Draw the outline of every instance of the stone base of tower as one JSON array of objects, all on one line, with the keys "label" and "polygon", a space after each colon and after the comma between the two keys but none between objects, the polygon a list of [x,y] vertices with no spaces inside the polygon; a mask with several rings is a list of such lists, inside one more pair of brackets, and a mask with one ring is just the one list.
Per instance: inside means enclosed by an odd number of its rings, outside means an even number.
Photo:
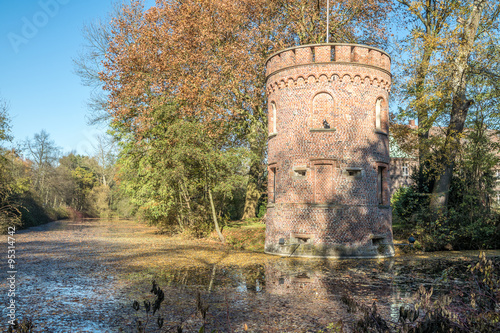
[{"label": "stone base of tower", "polygon": [[394,250],[391,223],[391,209],[387,206],[354,206],[303,204],[277,204],[268,207],[266,222],[266,235],[265,252],[269,254],[298,257],[345,258],[381,258],[394,256]]}]

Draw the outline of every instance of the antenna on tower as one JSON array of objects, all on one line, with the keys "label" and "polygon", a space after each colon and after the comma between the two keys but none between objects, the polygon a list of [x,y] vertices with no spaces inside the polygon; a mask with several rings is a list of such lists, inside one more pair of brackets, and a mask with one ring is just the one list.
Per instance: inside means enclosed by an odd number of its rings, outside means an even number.
[{"label": "antenna on tower", "polygon": [[327,0],[327,17],[326,34],[326,43],[329,43],[329,0]]}]

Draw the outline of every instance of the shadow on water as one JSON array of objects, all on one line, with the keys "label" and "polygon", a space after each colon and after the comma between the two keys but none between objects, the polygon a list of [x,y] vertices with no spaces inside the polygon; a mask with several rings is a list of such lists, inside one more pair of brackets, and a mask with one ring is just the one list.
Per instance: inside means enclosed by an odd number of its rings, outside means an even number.
[{"label": "shadow on water", "polygon": [[[175,327],[182,321],[185,332],[199,331],[202,323],[200,315],[196,312],[197,296],[209,306],[206,331],[241,332],[246,328],[251,332],[312,332],[325,331],[329,324],[342,320],[346,332],[351,331],[357,315],[350,312],[342,298],[347,293],[357,302],[368,306],[376,302],[378,312],[387,320],[397,322],[400,305],[415,303],[419,286],[423,285],[428,289],[433,286],[435,299],[468,280],[467,267],[471,261],[477,261],[477,253],[453,253],[449,255],[408,255],[388,259],[356,260],[317,260],[268,256],[254,256],[250,253],[230,252],[205,242],[172,240],[157,236],[142,226],[133,223],[121,224],[85,220],[57,222],[26,232],[19,232],[16,250],[20,272],[17,277],[18,289],[16,293],[19,318],[31,317],[38,328],[49,327],[51,332],[83,331],[112,332],[122,328],[127,332],[134,332],[135,322],[142,320],[143,300],[152,300],[150,280],[155,279],[166,295],[159,313],[165,320],[164,327]],[[134,299],[141,303],[141,311],[136,311],[131,307]],[[8,271],[3,260],[0,264],[1,272]],[[498,262],[499,252],[491,252]],[[213,264],[231,261],[232,265]],[[227,256],[233,256],[230,261],[224,261]],[[5,277],[2,287],[6,288]]]},{"label": "shadow on water", "polygon": [[[222,331],[241,331],[246,327],[249,331],[282,332],[315,332],[326,329],[328,325],[342,321],[346,331],[350,331],[356,319],[342,300],[342,296],[349,295],[358,303],[370,306],[375,302],[379,313],[388,321],[397,322],[401,305],[414,304],[417,291],[420,285],[434,288],[434,299],[451,291],[450,279],[465,280],[467,272],[467,264],[451,259],[411,259],[403,257],[381,260],[349,260],[333,261],[323,260],[313,261],[284,259],[246,267],[213,265],[201,268],[190,268],[175,270],[158,270],[155,279],[165,292],[167,301],[161,313],[168,322],[174,325],[182,322],[187,331],[196,330],[202,325],[201,318],[185,321],[194,315],[193,309],[198,292],[209,306],[207,328]],[[143,286],[143,296],[147,295],[146,280]]]}]

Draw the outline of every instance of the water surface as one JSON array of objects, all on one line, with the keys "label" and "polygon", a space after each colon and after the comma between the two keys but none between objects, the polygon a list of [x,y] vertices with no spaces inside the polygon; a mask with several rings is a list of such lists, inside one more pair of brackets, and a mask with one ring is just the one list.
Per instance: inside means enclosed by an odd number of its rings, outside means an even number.
[{"label": "water surface", "polygon": [[[164,319],[164,329],[183,325],[185,332],[199,330],[202,320],[196,309],[198,293],[202,303],[208,305],[206,321],[209,329],[227,332],[241,332],[246,329],[253,332],[315,332],[341,320],[348,332],[356,318],[341,300],[342,295],[350,295],[359,303],[369,305],[376,302],[379,311],[386,319],[396,321],[400,306],[414,302],[417,289],[423,284],[427,289],[434,285],[434,296],[447,293],[467,279],[466,269],[469,261],[477,256],[478,252],[455,252],[400,256],[389,259],[355,260],[319,260],[286,258],[248,252],[235,252],[215,242],[156,235],[154,229],[131,221],[82,220],[78,221],[60,221],[18,232],[16,236],[17,267],[16,314],[19,318],[31,318],[38,332],[106,332],[133,331],[138,320],[145,321],[142,307],[137,313],[131,306],[133,300],[152,300],[151,280],[156,280],[166,297],[158,314]],[[7,263],[5,258],[0,264],[2,296],[5,306],[9,300],[7,296]],[[154,332],[156,316],[148,322],[149,331]],[[2,309],[2,327],[6,326],[6,309]],[[499,256],[500,252],[490,251],[489,255]],[[7,253],[5,240],[3,253]]]}]

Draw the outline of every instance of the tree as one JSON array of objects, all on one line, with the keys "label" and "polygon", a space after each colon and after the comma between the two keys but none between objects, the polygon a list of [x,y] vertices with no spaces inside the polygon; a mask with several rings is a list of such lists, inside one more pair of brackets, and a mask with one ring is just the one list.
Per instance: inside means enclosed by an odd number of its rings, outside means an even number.
[{"label": "tree", "polygon": [[88,120],[89,125],[103,124],[109,124],[110,116],[107,111],[107,95],[102,89],[102,82],[100,78],[100,73],[103,69],[102,63],[105,58],[105,55],[109,46],[110,38],[112,34],[110,22],[115,18],[121,16],[120,5],[115,3],[111,12],[104,18],[98,18],[82,27],[82,33],[85,43],[82,48],[77,57],[73,59],[74,72],[80,77],[82,85],[92,88],[92,92],[87,104],[89,109]]},{"label": "tree", "polygon": [[[403,112],[404,116],[417,116],[419,122],[417,151],[420,159],[420,182],[427,182],[433,194],[430,204],[435,211],[442,211],[446,206],[454,165],[467,116],[467,111],[474,97],[469,85],[473,81],[492,74],[492,69],[498,66],[498,56],[491,52],[497,43],[499,3],[478,0],[460,1],[415,1],[411,2],[398,0],[408,20],[414,24],[409,38],[408,49],[416,52],[407,54],[408,65],[415,68],[404,85],[404,91],[409,100],[408,109]],[[436,133],[442,129],[443,133],[429,136],[429,130],[434,126]],[[394,126],[396,136],[402,137],[397,132],[398,127]]]},{"label": "tree", "polygon": [[[13,167],[11,159],[14,153],[6,149],[0,145],[0,232],[5,233],[9,226],[15,226],[20,224],[19,214],[19,205],[13,199],[13,194],[17,190],[16,181],[14,178],[12,171]],[[10,128],[8,112],[9,107],[7,102],[0,98],[0,144],[13,138],[10,135]]]},{"label": "tree", "polygon": [[404,99],[409,100],[409,113],[416,116],[419,128],[417,133],[418,139],[418,145],[419,173],[425,173],[431,147],[429,140],[429,131],[435,120],[436,113],[432,116],[432,111],[436,109],[436,100],[430,98],[432,86],[427,83],[433,77],[432,73],[433,69],[431,59],[444,43],[446,33],[450,20],[456,12],[458,7],[458,2],[454,0],[423,0],[417,1],[397,0],[400,5],[398,9],[400,16],[401,23],[405,25],[411,24],[411,32],[404,42],[406,44],[405,62],[402,74],[406,75],[406,82],[403,83]]},{"label": "tree", "polygon": [[112,137],[108,135],[96,135],[97,144],[93,145],[94,152],[93,157],[97,163],[97,172],[100,176],[100,181],[102,185],[107,186],[110,181],[113,177],[114,171],[114,166],[116,162],[116,150],[117,148],[116,143]]},{"label": "tree", "polygon": [[40,130],[42,132],[34,134],[33,139],[26,139],[23,144],[23,149],[33,163],[33,186],[40,196],[44,195],[48,198],[47,181],[51,174],[59,157],[60,148],[56,146],[55,142],[50,139],[50,135],[44,130]]},{"label": "tree", "polygon": [[[134,1],[128,6],[124,6],[114,21],[101,79],[109,93],[108,108],[114,122],[129,124],[140,141],[142,133],[155,124],[155,119],[151,116],[152,110],[166,102],[164,97],[174,97],[179,106],[179,117],[194,117],[203,123],[209,135],[229,138],[248,147],[252,157],[249,162],[249,176],[244,217],[255,217],[257,202],[262,193],[265,174],[264,164],[267,138],[267,105],[265,95],[265,59],[273,51],[296,44],[317,41],[325,39],[324,22],[326,1],[320,3],[316,1],[260,1],[252,0],[230,1],[226,0],[210,1],[189,1],[159,1],[156,6],[144,11],[140,2]],[[370,38],[362,38],[364,32],[368,32],[373,45],[383,38],[383,19],[390,3],[386,1],[370,1],[362,5],[354,1],[332,1],[332,6],[337,9],[332,16],[332,41],[347,42],[366,41]],[[307,21],[311,12],[318,20],[316,26]],[[356,22],[362,22],[366,30],[360,29]]]},{"label": "tree", "polygon": [[[238,154],[238,150],[228,146],[222,149],[218,146],[222,143],[210,136],[200,122],[187,118],[181,119],[177,117],[177,106],[174,102],[155,109],[154,114],[158,124],[144,132],[142,141],[135,140],[126,126],[115,125],[115,135],[119,136],[122,148],[118,161],[119,172],[117,179],[120,185],[130,196],[143,218],[163,228],[177,225],[180,230],[190,229],[198,234],[206,232],[208,223],[211,219],[215,228],[220,230],[219,220],[223,215],[222,209],[231,198],[234,187],[242,183],[242,176],[237,174],[241,167],[237,165],[243,160]],[[218,236],[223,240],[222,235]]]},{"label": "tree", "polygon": [[481,41],[482,34],[498,28],[498,19],[500,12],[500,4],[490,2],[486,0],[474,0],[468,8],[464,8],[463,14],[468,15],[467,20],[460,17],[457,20],[459,24],[453,32],[455,42],[447,59],[451,65],[449,87],[451,103],[450,117],[444,144],[441,151],[441,159],[442,169],[438,171],[438,175],[434,186],[430,206],[436,210],[443,210],[447,205],[450,187],[456,156],[459,150],[462,135],[470,106],[475,101],[467,96],[467,89],[471,79],[470,66],[471,56],[481,57],[483,45],[493,42],[487,35],[486,40]]},{"label": "tree", "polygon": [[10,132],[10,128],[8,112],[9,107],[8,103],[4,100],[0,98],[0,142],[4,141],[8,141],[12,139],[12,138],[9,133]]},{"label": "tree", "polygon": [[[392,9],[392,1],[380,0],[357,1],[349,0],[330,0],[329,42],[340,43],[358,43],[376,46],[382,46],[387,43],[386,24],[387,15]],[[280,19],[275,21],[275,27],[281,30],[298,45],[322,43],[326,42],[327,0],[307,0],[303,1],[289,0],[278,0],[279,6]]]}]

